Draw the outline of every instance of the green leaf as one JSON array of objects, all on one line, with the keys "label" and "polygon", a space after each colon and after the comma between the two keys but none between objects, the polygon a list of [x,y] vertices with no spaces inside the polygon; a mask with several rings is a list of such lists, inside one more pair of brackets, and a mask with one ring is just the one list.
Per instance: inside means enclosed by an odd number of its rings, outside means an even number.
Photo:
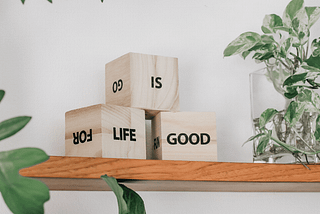
[{"label": "green leaf", "polygon": [[248,50],[243,52],[242,51],[242,56],[244,59],[253,51],[255,51],[261,49],[265,44],[260,42],[258,43]]},{"label": "green leaf", "polygon": [[264,153],[264,151],[268,144],[270,140],[270,136],[268,135],[266,135],[259,139],[259,143],[257,147],[257,151],[259,154]]},{"label": "green leaf", "polygon": [[262,61],[267,60],[274,57],[273,51],[269,51],[271,52],[260,53],[256,52],[258,53],[254,54],[252,58],[255,59]]},{"label": "green leaf", "polygon": [[250,49],[256,45],[257,43],[261,41],[261,38],[259,34],[252,32],[247,32],[242,34],[230,43],[224,51],[224,55],[225,57],[234,55],[239,54]]},{"label": "green leaf", "polygon": [[301,81],[305,82],[306,80],[306,78],[308,74],[307,72],[300,74],[296,74],[289,77],[284,81],[283,86],[291,86],[296,83]]},{"label": "green leaf", "polygon": [[0,141],[11,136],[15,134],[19,131],[24,127],[25,127],[27,123],[31,120],[31,117],[25,116],[21,116],[13,118],[1,122],[0,125]]},{"label": "green leaf", "polygon": [[302,68],[309,71],[310,72],[320,73],[320,69],[312,66],[305,65],[301,65]]},{"label": "green leaf", "polygon": [[298,90],[296,90],[300,87],[296,86],[290,86],[285,89],[287,90],[284,94],[284,96],[289,99],[292,99],[298,95]]},{"label": "green leaf", "polygon": [[285,26],[290,27],[292,23],[292,20],[297,17],[300,12],[301,14],[301,10],[304,10],[304,0],[292,0],[287,6],[284,12],[283,17],[283,22]]},{"label": "green leaf", "polygon": [[306,62],[308,66],[310,66],[320,69],[320,55],[316,56],[311,56],[306,60],[304,61]]},{"label": "green leaf", "polygon": [[0,152],[0,191],[6,204],[13,213],[44,213],[43,204],[50,199],[49,190],[45,184],[40,181],[33,179],[24,177],[19,174],[19,170],[26,167],[29,167],[47,160],[49,158],[47,154],[40,149],[36,148],[21,148],[15,150]]},{"label": "green leaf", "polygon": [[316,139],[316,141],[320,141],[320,116],[319,114],[316,120],[316,127],[315,130],[316,128],[314,135]]},{"label": "green leaf", "polygon": [[21,0],[22,4],[26,3],[25,2],[25,0]]},{"label": "green leaf", "polygon": [[264,33],[267,34],[275,33],[276,31],[275,27],[282,27],[283,25],[281,17],[275,14],[269,14],[271,15],[266,15],[263,20],[263,24],[261,28]]},{"label": "green leaf", "polygon": [[0,103],[3,98],[5,94],[5,91],[4,90],[0,90]]},{"label": "green leaf", "polygon": [[261,114],[261,115],[259,119],[259,127],[262,128],[269,122],[273,119],[273,117],[279,112],[276,109],[270,108],[266,110]]},{"label": "green leaf", "polygon": [[284,143],[279,140],[275,138],[271,137],[270,139],[277,143],[279,145],[291,152],[294,153],[299,152],[303,152],[303,151],[298,149],[295,147],[288,144]]},{"label": "green leaf", "polygon": [[280,27],[274,27],[274,30],[277,31],[284,31],[289,33],[291,29],[291,28],[283,26],[278,26]]},{"label": "green leaf", "polygon": [[300,153],[309,155],[313,155],[319,153],[320,153],[320,151],[311,152],[307,152],[299,149],[295,147],[288,144],[284,143],[277,139],[273,137],[270,137],[271,140],[278,144],[292,153]]},{"label": "green leaf", "polygon": [[297,100],[300,102],[305,104],[305,111],[308,112],[318,112],[319,114],[320,104],[320,97],[318,93],[314,90],[304,89],[303,90],[302,89],[297,97]]},{"label": "green leaf", "polygon": [[292,101],[289,105],[286,112],[284,116],[284,119],[289,123],[291,127],[295,125],[300,119],[305,110],[305,108],[306,104],[304,103]]},{"label": "green leaf", "polygon": [[320,38],[316,39],[314,39],[311,44],[311,46],[312,56],[315,57],[320,55]]},{"label": "green leaf", "polygon": [[291,46],[292,40],[292,38],[288,38],[288,40],[287,38],[284,44],[285,44],[285,50],[288,51]]},{"label": "green leaf", "polygon": [[119,214],[144,214],[146,213],[143,200],[141,198],[136,192],[132,190],[121,184],[118,184],[117,180],[115,178],[104,175],[105,176],[101,176],[101,177],[109,186],[115,194],[118,202]]},{"label": "green leaf", "polygon": [[244,142],[242,146],[251,141],[253,141],[253,140],[262,136],[263,136],[267,135],[264,133],[260,133],[254,136],[251,136],[249,139]]},{"label": "green leaf", "polygon": [[320,7],[305,7],[306,12],[308,17],[308,24],[309,28],[319,19],[320,15]]},{"label": "green leaf", "polygon": [[264,43],[269,45],[268,47],[269,47],[271,46],[268,44],[271,44],[275,42],[274,37],[270,35],[262,35],[261,37],[261,41]]}]

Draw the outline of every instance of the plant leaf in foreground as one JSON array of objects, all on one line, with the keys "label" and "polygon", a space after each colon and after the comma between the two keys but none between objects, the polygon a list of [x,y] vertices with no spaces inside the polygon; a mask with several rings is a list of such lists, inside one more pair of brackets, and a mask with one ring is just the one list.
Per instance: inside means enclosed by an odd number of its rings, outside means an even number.
[{"label": "plant leaf in foreground", "polygon": [[5,91],[4,90],[0,90],[0,103],[3,98],[5,94]]},{"label": "plant leaf in foreground", "polygon": [[109,186],[115,194],[117,199],[119,211],[119,214],[144,214],[146,213],[143,200],[141,198],[136,192],[132,190],[121,184],[118,184],[117,180],[115,178],[104,175],[105,176],[101,176],[101,177]]},{"label": "plant leaf in foreground", "polygon": [[11,118],[0,123],[0,141],[13,135],[20,131],[23,127],[25,127],[27,124],[31,119],[31,117],[25,116],[18,116],[20,117]]},{"label": "plant leaf in foreground", "polygon": [[45,161],[49,158],[47,154],[40,149],[36,148],[22,148],[14,150],[0,152],[0,191],[6,204],[12,212],[17,214],[32,213],[44,213],[44,203],[50,199],[49,190],[47,186],[40,181],[19,175],[19,170]]}]

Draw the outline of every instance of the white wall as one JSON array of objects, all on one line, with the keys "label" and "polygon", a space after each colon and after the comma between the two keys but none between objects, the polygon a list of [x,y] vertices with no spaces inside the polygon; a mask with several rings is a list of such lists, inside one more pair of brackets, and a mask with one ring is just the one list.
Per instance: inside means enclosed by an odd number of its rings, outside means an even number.
[{"label": "white wall", "polygon": [[[213,111],[217,113],[218,161],[235,162],[252,162],[251,146],[240,146],[251,135],[249,88],[249,73],[263,67],[249,59],[245,61],[239,57],[223,58],[223,51],[229,42],[245,31],[255,31],[261,33],[260,27],[265,14],[275,13],[281,15],[289,0],[227,0],[223,1],[211,0],[151,0],[106,0],[103,4],[98,0],[54,0],[53,5],[43,0],[27,0],[24,6],[19,0],[0,0],[0,88],[6,90],[6,96],[0,106],[0,121],[19,115],[29,115],[34,118],[23,130],[13,137],[1,142],[1,150],[30,146],[42,148],[50,155],[64,155],[64,113],[69,110],[99,103],[104,103],[104,64],[128,52],[132,52],[177,57],[179,61],[180,95],[181,111]],[[139,192],[145,202],[148,214],[176,213],[281,213],[316,212],[319,208],[320,193],[229,193]],[[116,200],[112,192],[56,192],[50,192],[51,200],[45,204],[46,213],[117,213]],[[320,35],[320,22],[313,27],[312,35]],[[0,205],[1,213],[10,213],[1,198]],[[307,5],[319,5],[318,0],[305,0]]]}]

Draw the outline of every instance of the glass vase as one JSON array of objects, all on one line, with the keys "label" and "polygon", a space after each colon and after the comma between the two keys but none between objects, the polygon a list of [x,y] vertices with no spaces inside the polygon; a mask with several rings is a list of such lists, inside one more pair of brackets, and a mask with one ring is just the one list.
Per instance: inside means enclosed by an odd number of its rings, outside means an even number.
[{"label": "glass vase", "polygon": [[[266,126],[267,130],[272,130],[272,136],[276,138],[282,142],[295,147],[301,150],[308,152],[316,151],[320,150],[320,143],[314,139],[313,134],[315,131],[316,120],[318,116],[318,113],[305,112],[295,126],[291,127],[284,117],[288,106],[292,100],[288,99],[283,96],[284,92],[281,85],[288,76],[286,72],[282,72],[283,76],[271,76],[277,73],[272,69],[280,69],[273,67],[270,67],[256,71],[250,74],[251,113],[253,125],[253,135],[260,134],[259,123],[259,117],[267,108],[275,108],[278,112]],[[309,155],[299,154],[295,156],[289,151],[275,142],[270,140],[262,153],[258,153],[257,149],[259,144],[259,138],[256,138],[253,142],[253,162],[278,163],[297,163],[301,161],[307,163],[315,163],[319,162],[318,155]]]}]

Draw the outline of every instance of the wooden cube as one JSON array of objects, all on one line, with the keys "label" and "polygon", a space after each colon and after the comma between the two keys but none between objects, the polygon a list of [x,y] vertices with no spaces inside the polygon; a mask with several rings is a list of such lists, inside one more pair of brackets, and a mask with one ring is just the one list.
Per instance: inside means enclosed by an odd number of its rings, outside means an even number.
[{"label": "wooden cube", "polygon": [[65,117],[65,155],[68,156],[95,157],[120,158],[146,159],[145,125],[145,114],[144,110],[111,105],[100,104],[66,112]]},{"label": "wooden cube", "polygon": [[153,147],[153,158],[161,160],[177,160],[200,161],[217,161],[217,146],[216,125],[215,112],[179,112],[175,113],[171,112],[161,112],[152,119],[152,137],[154,146]]},{"label": "wooden cube", "polygon": [[106,103],[122,106],[144,109],[146,112],[146,118],[152,118],[160,111],[179,111],[179,96],[178,63],[178,59],[176,58],[159,56],[134,53],[129,53],[106,64],[105,69],[105,85]]}]

